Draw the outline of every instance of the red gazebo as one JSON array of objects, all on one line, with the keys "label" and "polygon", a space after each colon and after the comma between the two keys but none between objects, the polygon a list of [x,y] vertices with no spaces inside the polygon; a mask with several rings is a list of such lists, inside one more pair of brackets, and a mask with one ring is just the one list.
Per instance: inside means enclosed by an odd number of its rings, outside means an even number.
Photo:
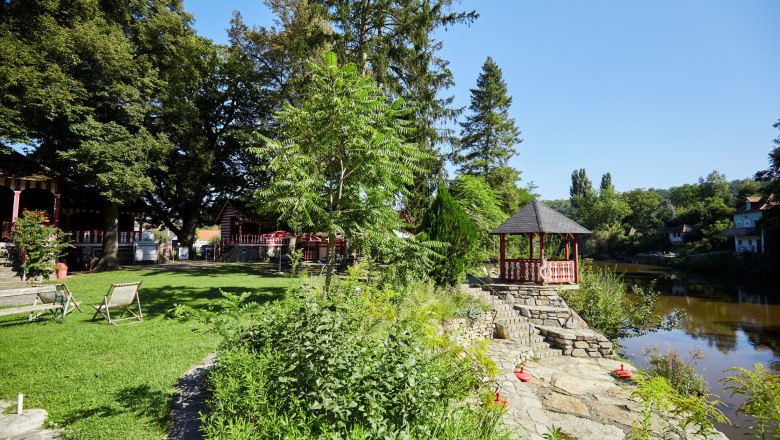
[{"label": "red gazebo", "polygon": [[[557,283],[579,283],[578,251],[578,235],[591,233],[590,231],[568,218],[535,199],[490,233],[500,235],[500,278],[506,281],[521,282],[533,282],[538,284]],[[526,235],[529,239],[529,258],[510,259],[506,258],[506,235]],[[563,251],[563,259],[555,260],[548,260],[545,255],[545,236],[551,234],[561,236],[564,244]],[[534,243],[536,234],[539,238],[538,258],[534,258]]]}]

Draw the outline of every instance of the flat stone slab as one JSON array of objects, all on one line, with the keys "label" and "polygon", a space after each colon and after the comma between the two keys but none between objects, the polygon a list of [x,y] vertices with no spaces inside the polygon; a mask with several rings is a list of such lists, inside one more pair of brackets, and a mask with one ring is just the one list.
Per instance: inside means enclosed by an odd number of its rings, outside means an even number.
[{"label": "flat stone slab", "polygon": [[39,429],[43,424],[48,416],[47,412],[42,409],[25,409],[21,415],[14,414],[0,414],[0,437],[14,437],[32,431]]},{"label": "flat stone slab", "polygon": [[581,395],[603,394],[618,386],[614,383],[610,383],[606,381],[598,380],[600,381],[589,380],[579,377],[562,375],[555,378],[553,382],[554,386],[572,395],[583,396]]},{"label": "flat stone slab", "polygon": [[548,394],[543,401],[544,405],[548,408],[571,414],[579,415],[586,417],[590,415],[590,412],[587,407],[579,400],[573,397],[564,395],[553,391],[552,393]]},{"label": "flat stone slab", "polygon": [[595,401],[593,402],[589,402],[595,416],[602,421],[613,424],[616,423],[630,427],[636,422],[642,420],[642,416],[640,412],[632,411],[625,405],[619,405]]},{"label": "flat stone slab", "polygon": [[567,414],[561,414],[548,411],[544,411],[547,418],[551,425],[560,427],[562,432],[570,435],[578,439],[594,439],[624,440],[626,436],[623,430],[616,426],[599,423],[592,420]]}]

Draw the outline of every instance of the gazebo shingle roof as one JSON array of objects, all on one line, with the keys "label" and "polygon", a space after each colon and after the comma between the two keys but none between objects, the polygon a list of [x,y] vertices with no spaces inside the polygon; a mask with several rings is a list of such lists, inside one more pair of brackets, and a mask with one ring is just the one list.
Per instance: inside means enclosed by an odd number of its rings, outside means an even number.
[{"label": "gazebo shingle roof", "polygon": [[590,234],[590,231],[563,215],[545,205],[538,200],[533,200],[506,221],[491,232],[491,234],[522,234],[531,233]]}]

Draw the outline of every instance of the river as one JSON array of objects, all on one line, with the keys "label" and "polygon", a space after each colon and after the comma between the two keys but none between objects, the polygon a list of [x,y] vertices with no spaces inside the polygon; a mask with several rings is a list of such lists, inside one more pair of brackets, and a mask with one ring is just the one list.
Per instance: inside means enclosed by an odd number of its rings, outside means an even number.
[{"label": "river", "polygon": [[739,396],[730,397],[720,380],[729,375],[728,368],[737,367],[752,369],[754,364],[759,363],[780,374],[780,286],[752,283],[748,280],[728,280],[708,278],[699,275],[676,272],[663,267],[631,264],[599,263],[598,266],[609,267],[623,274],[627,284],[648,285],[654,281],[656,290],[662,295],[657,304],[658,311],[669,314],[675,309],[684,309],[687,313],[678,329],[651,333],[638,337],[620,340],[621,354],[641,368],[646,365],[642,349],[656,345],[662,353],[671,347],[685,357],[690,350],[699,348],[707,357],[696,365],[696,370],[707,379],[712,393],[718,395],[726,405],[720,408],[734,425],[716,425],[717,428],[733,440],[744,440],[755,438],[746,434],[746,428],[750,426],[750,421],[735,412],[742,400]]}]

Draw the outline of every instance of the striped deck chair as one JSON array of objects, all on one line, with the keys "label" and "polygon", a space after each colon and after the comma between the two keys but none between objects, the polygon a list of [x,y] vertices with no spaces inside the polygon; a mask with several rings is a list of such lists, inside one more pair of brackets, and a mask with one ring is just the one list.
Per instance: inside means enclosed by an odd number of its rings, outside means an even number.
[{"label": "striped deck chair", "polygon": [[[134,282],[136,283],[112,284],[108,292],[105,296],[102,304],[93,306],[95,313],[92,320],[99,314],[105,318],[111,325],[117,325],[117,322],[131,320],[135,323],[143,321],[140,302],[138,292],[141,282]],[[122,309],[118,319],[111,316],[110,310],[115,308]],[[123,317],[125,312],[130,313],[130,317]]]}]

